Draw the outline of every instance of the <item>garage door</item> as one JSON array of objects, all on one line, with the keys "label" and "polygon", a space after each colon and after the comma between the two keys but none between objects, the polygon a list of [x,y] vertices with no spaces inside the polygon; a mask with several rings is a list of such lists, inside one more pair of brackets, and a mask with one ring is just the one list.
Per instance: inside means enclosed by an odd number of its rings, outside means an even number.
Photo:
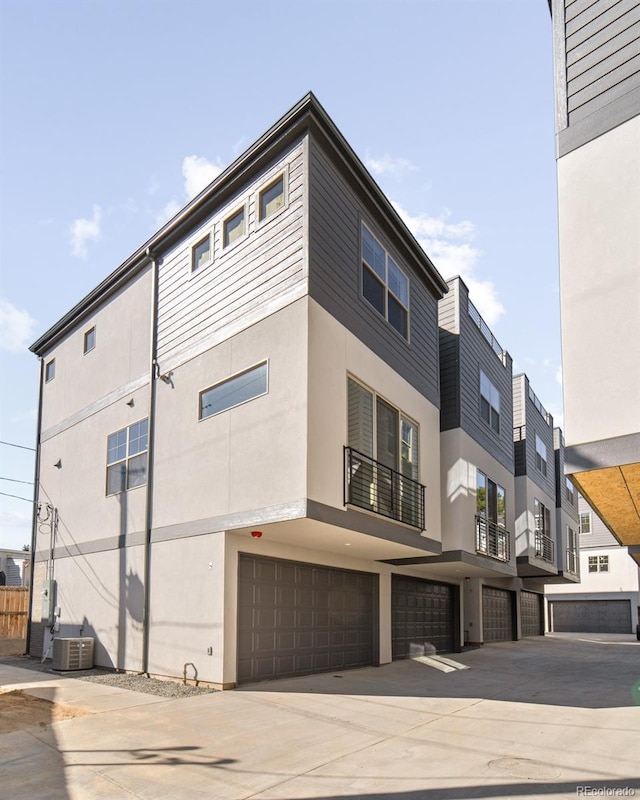
[{"label": "garage door", "polygon": [[254,681],[369,665],[373,664],[374,626],[376,620],[374,599],[375,575],[280,560],[242,555],[239,559],[238,638],[238,682]]},{"label": "garage door", "polygon": [[522,590],[520,593],[521,609],[521,626],[522,636],[535,636],[544,634],[543,620],[544,618],[543,611],[543,596],[537,593]]},{"label": "garage door", "polygon": [[484,642],[507,641],[513,640],[513,619],[512,592],[487,586],[483,586],[483,618]]},{"label": "garage door", "polygon": [[552,630],[558,632],[628,633],[632,632],[631,617],[631,605],[630,600],[590,600],[586,601],[551,601],[551,620]]},{"label": "garage door", "polygon": [[454,586],[403,576],[392,575],[392,655],[394,659],[405,658],[435,651],[440,652],[451,652],[454,648]]}]

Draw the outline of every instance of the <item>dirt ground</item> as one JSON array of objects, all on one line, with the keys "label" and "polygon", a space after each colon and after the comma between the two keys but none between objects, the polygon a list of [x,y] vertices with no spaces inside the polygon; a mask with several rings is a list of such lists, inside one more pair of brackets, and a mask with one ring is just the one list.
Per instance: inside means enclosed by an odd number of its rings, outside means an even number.
[{"label": "dirt ground", "polygon": [[0,694],[0,734],[8,733],[34,727],[42,728],[51,723],[79,716],[88,713],[82,709],[55,704],[43,699],[33,697],[20,690],[8,691]]},{"label": "dirt ground", "polygon": [[25,653],[26,647],[26,640],[21,638],[7,638],[9,639],[0,638],[0,657],[21,655]]}]

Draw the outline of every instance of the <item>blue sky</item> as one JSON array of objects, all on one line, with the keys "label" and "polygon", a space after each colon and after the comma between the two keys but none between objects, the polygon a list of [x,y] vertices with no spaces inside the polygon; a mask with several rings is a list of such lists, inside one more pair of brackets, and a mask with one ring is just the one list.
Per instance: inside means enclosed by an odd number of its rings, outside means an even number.
[{"label": "blue sky", "polygon": [[[199,0],[60,0],[4,0],[0,5],[0,227],[0,441],[32,448],[35,442],[38,360],[26,348],[150,236],[154,230],[311,89],[419,239],[444,277],[462,274],[481,313],[550,412],[562,424],[551,22],[546,0],[249,0],[237,4]],[[0,448],[0,492],[30,498],[34,453],[2,444]],[[25,501],[0,495],[0,547],[20,547],[30,541],[30,507]]]}]

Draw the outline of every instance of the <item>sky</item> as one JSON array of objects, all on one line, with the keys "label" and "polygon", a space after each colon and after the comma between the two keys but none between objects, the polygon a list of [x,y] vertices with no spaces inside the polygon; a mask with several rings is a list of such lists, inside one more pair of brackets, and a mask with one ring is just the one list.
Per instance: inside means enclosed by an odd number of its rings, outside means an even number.
[{"label": "sky", "polygon": [[27,347],[109,274],[305,94],[312,90],[445,278],[461,275],[471,290],[471,298],[501,344],[514,358],[514,373],[526,372],[539,399],[562,427],[562,410],[551,18],[546,0],[251,0],[240,3],[193,0],[0,0],[0,487],[0,548],[21,549],[30,539],[36,425],[39,363]]}]

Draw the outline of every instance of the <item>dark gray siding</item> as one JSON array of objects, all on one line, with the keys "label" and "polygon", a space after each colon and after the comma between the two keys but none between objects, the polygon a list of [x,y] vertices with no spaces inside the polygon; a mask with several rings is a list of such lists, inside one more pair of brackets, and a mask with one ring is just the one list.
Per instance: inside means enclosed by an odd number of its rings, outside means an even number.
[{"label": "dark gray siding", "polygon": [[558,117],[558,129],[561,134],[560,153],[563,154],[640,112],[640,1],[632,0],[555,0],[553,5]]},{"label": "dark gray siding", "polygon": [[[385,234],[383,220],[370,217],[354,192],[340,176],[318,143],[311,138],[309,152],[309,295],[435,405],[439,407],[439,387],[437,302],[411,265],[398,256]],[[409,336],[408,342],[390,326],[361,295],[360,230],[361,221],[365,222],[382,244],[408,274],[410,283]]]},{"label": "dark gray siding", "polygon": [[439,335],[440,370],[441,431],[450,430],[460,427],[460,371],[459,367],[460,349],[456,312],[458,303],[458,293],[451,283],[449,293],[438,303]]},{"label": "dark gray siding", "polygon": [[[538,486],[551,497],[556,497],[555,463],[553,425],[553,418],[548,414],[548,422],[541,414],[529,397],[529,383],[526,376],[516,376],[513,381],[513,389],[514,403],[518,404],[519,409],[524,409],[524,425],[514,426],[514,450],[516,454],[516,476],[526,475]],[[547,472],[546,476],[536,467],[536,433],[545,445],[546,449]]]},{"label": "dark gray siding", "polygon": [[576,529],[577,531],[578,511],[578,490],[574,486],[573,495],[573,502],[571,502],[567,492],[566,479],[564,466],[565,458],[564,438],[560,429],[556,428],[553,432],[554,439],[555,461],[556,501],[556,508],[561,508],[576,521]]},{"label": "dark gray siding", "polygon": [[[468,305],[469,299],[467,287],[462,281],[457,280],[459,311],[459,385],[460,427],[506,468],[513,471],[514,461],[512,430],[513,405],[512,382],[512,360],[508,353],[504,353],[504,362],[497,354],[470,315]],[[500,430],[497,434],[480,416],[480,370],[486,375],[500,393]]]}]

